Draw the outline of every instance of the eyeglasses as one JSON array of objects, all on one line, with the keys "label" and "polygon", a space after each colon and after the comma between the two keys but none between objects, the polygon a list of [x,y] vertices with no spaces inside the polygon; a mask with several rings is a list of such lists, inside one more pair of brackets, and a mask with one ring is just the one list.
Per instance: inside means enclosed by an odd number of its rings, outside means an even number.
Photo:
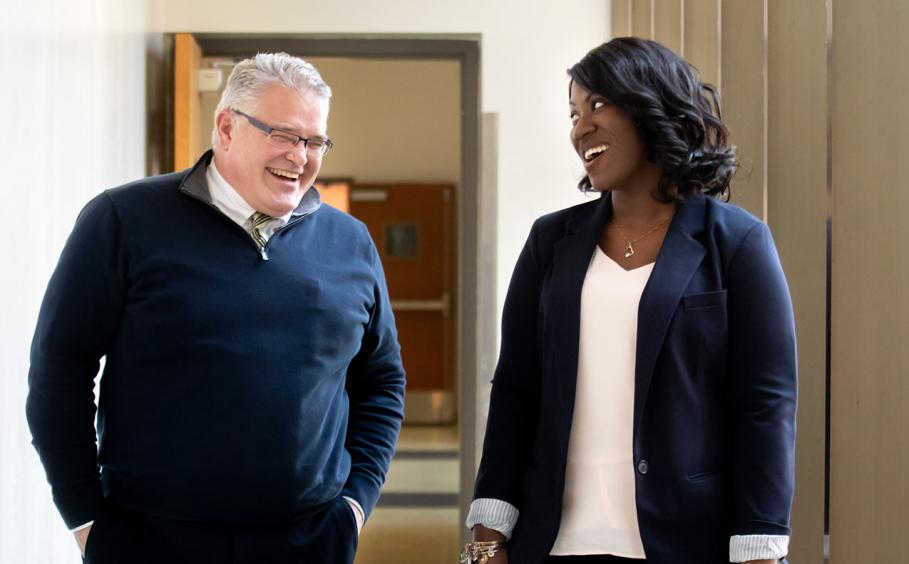
[{"label": "eyeglasses", "polygon": [[277,147],[289,149],[302,142],[307,152],[312,155],[323,156],[329,152],[333,146],[332,140],[317,137],[313,138],[304,138],[290,132],[273,128],[251,116],[245,113],[235,109],[231,109],[231,111],[247,119],[251,125],[265,133],[270,143]]}]

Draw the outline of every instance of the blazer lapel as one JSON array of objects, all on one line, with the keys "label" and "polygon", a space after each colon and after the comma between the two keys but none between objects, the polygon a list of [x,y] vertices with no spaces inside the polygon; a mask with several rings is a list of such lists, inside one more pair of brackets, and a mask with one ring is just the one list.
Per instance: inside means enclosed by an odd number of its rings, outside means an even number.
[{"label": "blazer lapel", "polygon": [[559,433],[563,454],[567,449],[576,392],[579,344],[581,293],[592,255],[599,240],[604,226],[612,214],[611,198],[606,195],[596,205],[588,208],[568,222],[565,236],[554,244],[549,295],[546,299],[550,307],[549,338],[552,345],[550,351],[554,377],[549,381],[547,389],[552,392],[559,408],[561,427]]},{"label": "blazer lapel", "polygon": [[649,280],[642,294],[639,306],[635,372],[635,388],[633,432],[636,436],[658,355],[673,315],[689,282],[707,253],[705,247],[694,237],[704,229],[705,200],[703,195],[694,195],[678,207],[664,240]]}]

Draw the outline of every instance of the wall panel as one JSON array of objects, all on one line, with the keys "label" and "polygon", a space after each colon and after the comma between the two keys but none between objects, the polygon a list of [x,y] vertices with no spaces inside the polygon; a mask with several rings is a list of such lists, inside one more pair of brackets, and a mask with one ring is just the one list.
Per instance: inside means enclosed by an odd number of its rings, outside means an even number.
[{"label": "wall panel", "polygon": [[746,2],[735,0],[723,0],[721,28],[722,37],[721,54],[722,93],[724,102],[725,120],[731,131],[733,141],[738,147],[742,167],[732,183],[732,202],[745,208],[758,217],[766,219],[766,181],[765,160],[766,126],[765,89],[766,85],[765,52],[766,47],[764,21],[766,0],[754,0]]},{"label": "wall panel", "polygon": [[[806,0],[800,2],[772,1],[768,8],[768,177],[767,184],[768,217],[792,293],[797,325],[799,361],[798,455],[796,462],[796,490],[792,516],[793,535],[790,548],[790,563],[795,564],[823,563],[826,354],[826,313],[827,125],[826,0]],[[805,22],[799,26],[790,25],[794,21]]]},{"label": "wall panel", "polygon": [[770,223],[792,292],[799,338],[800,397],[796,470],[797,484],[792,516],[793,535],[789,549],[792,564],[818,564],[823,561],[827,364],[827,255],[828,115],[827,0],[788,2],[780,0],[655,0],[653,14],[643,8],[632,14],[632,29],[647,29],[647,22],[634,20],[640,15],[654,21],[655,39],[675,48],[674,27],[665,24],[680,15],[683,55],[699,69],[702,79],[721,88],[724,115],[743,166],[732,187],[732,201]]},{"label": "wall panel", "polygon": [[683,28],[684,54],[685,58],[697,68],[703,81],[720,87],[720,0],[684,0]]},{"label": "wall panel", "polygon": [[683,10],[686,0],[653,0],[653,24],[654,38],[679,54],[683,54],[684,45],[683,26]]},{"label": "wall panel", "polygon": [[909,113],[904,110],[909,88],[909,66],[904,58],[909,50],[909,4],[902,0],[881,0],[874,3],[835,0],[833,6],[832,150],[833,209],[831,429],[830,540],[832,564],[859,562],[905,562],[909,553],[909,477],[909,319],[909,221],[908,159]]},{"label": "wall panel", "polygon": [[612,37],[622,37],[632,35],[631,22],[632,10],[631,6],[632,0],[612,0],[611,7]]},{"label": "wall panel", "polygon": [[632,35],[645,38],[653,38],[653,0],[631,0],[631,25]]}]

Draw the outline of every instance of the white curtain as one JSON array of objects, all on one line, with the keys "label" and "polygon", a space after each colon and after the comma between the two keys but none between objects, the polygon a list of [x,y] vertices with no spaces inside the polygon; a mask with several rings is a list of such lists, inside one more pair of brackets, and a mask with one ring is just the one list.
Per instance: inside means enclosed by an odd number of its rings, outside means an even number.
[{"label": "white curtain", "polygon": [[24,409],[27,387],[28,352],[43,291],[80,207],[101,190],[145,175],[146,104],[145,71],[148,45],[160,44],[154,0],[123,2],[116,0],[0,0],[0,168],[0,204],[4,251],[0,260],[0,392],[0,563],[81,563],[77,548],[55,508],[26,424]]}]

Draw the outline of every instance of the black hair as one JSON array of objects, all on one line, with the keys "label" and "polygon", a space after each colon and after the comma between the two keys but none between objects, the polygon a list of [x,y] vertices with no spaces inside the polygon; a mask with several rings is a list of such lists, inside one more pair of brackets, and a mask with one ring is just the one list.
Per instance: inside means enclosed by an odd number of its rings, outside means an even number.
[{"label": "black hair", "polygon": [[[567,71],[571,79],[586,90],[601,95],[632,119],[647,149],[647,159],[663,168],[663,175],[658,185],[656,197],[665,202],[681,202],[696,191],[711,196],[729,198],[729,185],[738,165],[735,146],[728,145],[728,131],[721,118],[718,93],[714,87],[701,81],[695,68],[668,48],[654,41],[632,37],[614,39],[592,50]],[[584,176],[578,187],[583,191],[593,190],[589,177]]]}]

